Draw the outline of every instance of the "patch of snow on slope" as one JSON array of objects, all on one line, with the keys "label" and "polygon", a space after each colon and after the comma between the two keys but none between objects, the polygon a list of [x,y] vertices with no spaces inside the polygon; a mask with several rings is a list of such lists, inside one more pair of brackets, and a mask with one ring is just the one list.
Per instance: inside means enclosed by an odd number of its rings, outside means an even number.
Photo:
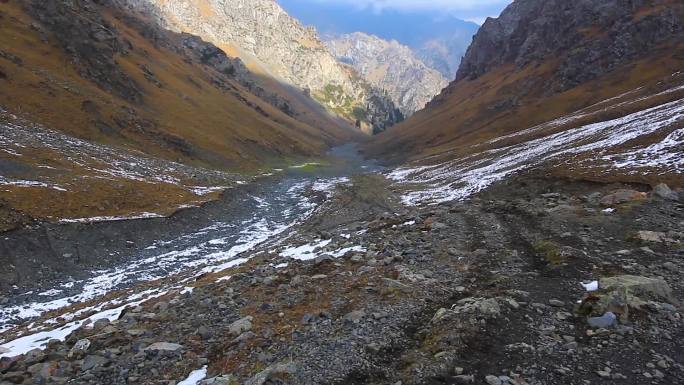
[{"label": "patch of snow on slope", "polygon": [[408,193],[402,197],[404,204],[435,203],[463,199],[514,173],[536,166],[550,159],[589,153],[592,159],[606,159],[612,162],[612,168],[656,167],[671,172],[681,171],[683,166],[682,145],[682,130],[674,131],[661,142],[642,149],[634,149],[628,152],[616,155],[607,154],[612,147],[623,145],[631,140],[663,130],[684,119],[684,98],[611,120],[582,126],[513,145],[485,151],[462,159],[458,159],[433,166],[426,166],[415,168],[400,168],[388,174],[389,178],[399,182],[426,185],[425,189]]},{"label": "patch of snow on slope", "polygon": [[316,250],[326,246],[332,241],[330,240],[319,241],[314,244],[307,244],[295,247],[289,247],[283,250],[279,256],[291,258],[299,260],[308,260],[316,258],[318,256]]},{"label": "patch of snow on slope", "polygon": [[150,296],[146,296],[140,300],[107,310],[101,310],[85,319],[76,321],[70,322],[59,328],[51,330],[39,332],[21,337],[3,344],[0,347],[8,350],[4,353],[0,354],[0,357],[12,357],[26,353],[31,350],[36,349],[44,349],[49,340],[56,339],[62,341],[71,333],[83,325],[87,320],[91,324],[100,319],[107,319],[111,321],[118,319],[124,309],[129,306],[135,306],[148,300],[165,294],[167,292],[162,292]]},{"label": "patch of snow on slope", "polygon": [[184,380],[178,383],[177,385],[196,385],[206,377],[207,373],[207,365],[202,368],[194,371],[190,373],[190,375]]}]

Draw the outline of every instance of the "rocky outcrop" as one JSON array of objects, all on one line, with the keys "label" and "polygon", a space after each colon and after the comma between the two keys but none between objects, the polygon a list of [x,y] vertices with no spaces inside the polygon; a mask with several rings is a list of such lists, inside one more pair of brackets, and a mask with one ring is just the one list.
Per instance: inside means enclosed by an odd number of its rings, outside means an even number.
[{"label": "rocky outcrop", "polygon": [[[74,62],[80,75],[94,82],[105,91],[114,93],[128,101],[135,102],[140,102],[143,96],[139,85],[127,74],[120,67],[115,60],[115,55],[125,55],[130,48],[118,34],[113,26],[99,13],[97,8],[92,6],[86,1],[67,2],[57,1],[44,2],[40,1],[28,1],[27,6],[28,12],[39,22],[34,26],[43,34],[48,30],[53,33],[64,50]],[[81,17],[75,17],[78,13]]]},{"label": "rocky outcrop", "polygon": [[445,37],[434,38],[424,42],[416,49],[416,53],[421,60],[428,66],[440,72],[443,76],[449,80],[453,80],[461,62],[462,58],[465,54],[469,45],[472,40],[472,34],[468,32],[461,32]]},{"label": "rocky outcrop", "polygon": [[359,32],[350,34],[333,37],[327,40],[326,44],[339,61],[352,65],[370,84],[386,91],[393,101],[400,109],[404,116],[408,116],[421,109],[448,84],[447,80],[437,71],[426,66],[412,51],[409,47],[403,45],[396,41],[387,41],[375,36]]},{"label": "rocky outcrop", "polygon": [[[288,100],[275,93],[270,92],[260,85],[258,80],[251,71],[249,71],[241,59],[228,57],[224,51],[194,35],[187,34],[183,34],[182,44],[193,58],[204,64],[212,67],[221,73],[236,80],[251,92],[269,103],[288,115],[295,117],[299,114],[292,109]],[[223,82],[219,78],[215,78],[213,83],[223,89],[231,88]]]},{"label": "rocky outcrop", "polygon": [[[212,43],[231,55],[242,58],[251,69],[272,76],[281,81],[298,87],[326,106],[329,110],[352,121],[356,120],[357,110],[364,110],[363,115],[368,116],[370,111],[366,106],[375,102],[369,84],[336,60],[321,42],[315,29],[303,26],[295,19],[291,17],[273,0],[205,0],[201,1],[181,0],[166,1],[154,0],[115,0],[151,15],[163,27],[176,31],[195,34]],[[394,121],[385,121],[382,125],[393,125]],[[331,97],[330,90],[334,90],[338,97]],[[379,117],[373,117],[365,123],[369,123]]]},{"label": "rocky outcrop", "polygon": [[518,0],[507,7],[499,18],[487,20],[474,38],[457,74],[456,80],[474,79],[500,65],[512,63],[519,68],[551,58],[560,62],[552,89],[556,91],[562,91],[598,77],[655,49],[659,43],[676,38],[684,42],[684,5],[665,0],[636,0],[627,2],[618,0],[582,0],[569,2],[561,0]]}]

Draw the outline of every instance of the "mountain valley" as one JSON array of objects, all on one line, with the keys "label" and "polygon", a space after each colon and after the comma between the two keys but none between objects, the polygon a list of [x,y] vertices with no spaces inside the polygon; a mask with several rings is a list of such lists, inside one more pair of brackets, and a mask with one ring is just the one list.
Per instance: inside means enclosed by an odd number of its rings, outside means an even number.
[{"label": "mountain valley", "polygon": [[293,17],[304,12],[289,1],[259,0],[0,0],[0,283],[0,384],[169,385],[429,385],[684,384],[684,3],[674,0],[517,0],[506,3],[478,29],[448,13],[435,20],[434,12],[380,7],[359,10],[352,4],[301,1],[311,18],[331,8],[351,31],[318,31]]}]

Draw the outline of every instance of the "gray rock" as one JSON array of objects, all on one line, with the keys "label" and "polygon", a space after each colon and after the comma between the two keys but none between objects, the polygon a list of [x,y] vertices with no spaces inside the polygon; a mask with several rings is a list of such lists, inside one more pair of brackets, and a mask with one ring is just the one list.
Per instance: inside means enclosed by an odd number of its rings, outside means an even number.
[{"label": "gray rock", "polygon": [[489,375],[485,377],[485,380],[488,385],[502,385],[502,382],[500,378],[499,380],[499,377],[491,375]]},{"label": "gray rock", "polygon": [[615,193],[604,196],[600,201],[601,206],[613,206],[618,205],[624,203],[642,200],[646,199],[647,194],[638,191],[632,190],[623,189],[615,192]]},{"label": "gray rock", "polygon": [[471,384],[475,382],[475,378],[474,375],[458,375],[453,378],[455,383],[458,384]]},{"label": "gray rock", "polygon": [[77,358],[81,357],[86,354],[91,345],[91,344],[90,340],[86,339],[82,339],[77,341],[75,345],[73,346],[68,355],[71,358]]},{"label": "gray rock", "polygon": [[210,339],[213,335],[213,333],[210,329],[203,325],[198,328],[197,333],[199,335],[203,338],[202,339],[206,340]]},{"label": "gray rock", "polygon": [[590,317],[587,321],[589,326],[593,328],[609,328],[614,327],[617,323],[617,316],[611,312],[606,312],[603,316],[599,317]]},{"label": "gray rock", "polygon": [[93,369],[97,367],[101,367],[107,365],[110,361],[104,357],[95,355],[87,355],[83,361],[82,369],[83,371],[87,371]]},{"label": "gray rock", "polygon": [[345,315],[343,318],[344,321],[349,322],[356,324],[360,323],[362,319],[366,316],[365,312],[361,310],[357,310],[359,311],[353,311]]},{"label": "gray rock", "polygon": [[393,279],[387,278],[383,278],[383,282],[385,286],[391,289],[398,290],[404,292],[410,292],[412,289],[412,287],[401,282]]},{"label": "gray rock", "polygon": [[635,238],[640,241],[646,242],[657,243],[672,242],[666,234],[662,232],[646,231],[637,231]]},{"label": "gray rock", "polygon": [[263,385],[268,381],[272,379],[281,379],[284,377],[290,376],[296,372],[296,367],[292,364],[274,364],[251,378],[244,383],[244,385]]},{"label": "gray rock", "polygon": [[[643,299],[672,301],[672,290],[664,279],[656,278],[650,278],[641,276],[627,275],[602,278],[599,283],[601,289],[607,291],[612,291],[620,293],[626,297],[635,296]],[[624,299],[629,300],[629,298]]]},{"label": "gray rock", "polygon": [[563,307],[565,306],[565,302],[555,299],[551,299],[550,301],[549,299],[549,304],[556,307]]},{"label": "gray rock", "polygon": [[655,195],[663,199],[677,201],[679,200],[679,196],[677,192],[671,190],[669,186],[663,183],[656,185],[653,191],[654,195]]},{"label": "gray rock", "polygon": [[243,333],[252,329],[252,325],[251,321],[253,320],[253,316],[248,316],[234,322],[229,325],[229,332],[233,335],[237,336]]},{"label": "gray rock", "polygon": [[334,258],[332,256],[325,254],[324,255],[314,258],[314,264],[317,265],[322,264],[326,262],[334,262]]},{"label": "gray rock", "polygon": [[166,351],[175,352],[180,350],[183,349],[183,346],[179,344],[166,342],[157,342],[150,345],[143,350],[146,351]]}]

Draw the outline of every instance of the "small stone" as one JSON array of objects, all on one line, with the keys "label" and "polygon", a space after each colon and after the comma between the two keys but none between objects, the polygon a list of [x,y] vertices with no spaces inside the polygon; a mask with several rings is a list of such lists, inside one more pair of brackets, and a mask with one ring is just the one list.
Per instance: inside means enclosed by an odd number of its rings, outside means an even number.
[{"label": "small stone", "polygon": [[604,370],[600,370],[596,372],[601,378],[610,378],[611,376],[611,369],[606,367]]},{"label": "small stone", "polygon": [[500,378],[496,376],[490,375],[489,375],[485,377],[485,379],[486,383],[490,385],[502,385],[502,382]]},{"label": "small stone", "polygon": [[464,373],[464,368],[462,367],[456,367],[454,368],[454,372],[456,375],[460,375]]},{"label": "small stone", "polygon": [[603,316],[599,317],[592,317],[587,320],[590,327],[595,328],[610,328],[616,325],[617,321],[617,318],[615,314],[611,312],[606,312]]},{"label": "small stone", "polygon": [[552,299],[548,301],[551,306],[558,307],[563,307],[565,306],[565,302],[556,299]]},{"label": "small stone", "polygon": [[87,352],[91,345],[91,344],[90,340],[86,339],[82,339],[77,341],[68,354],[69,358],[78,358],[83,356]]},{"label": "small stone", "polygon": [[183,349],[183,346],[175,343],[162,342],[158,342],[150,345],[146,348],[142,350],[147,351],[169,351],[174,352]]},{"label": "small stone", "polygon": [[83,362],[82,369],[84,371],[90,370],[95,368],[104,366],[109,363],[109,360],[103,357],[94,355],[90,355],[85,358]]},{"label": "small stone", "polygon": [[213,333],[210,329],[203,325],[198,328],[197,333],[199,335],[203,338],[202,339],[206,340],[210,339],[213,335]]},{"label": "small stone", "polygon": [[362,319],[366,316],[365,312],[361,310],[357,311],[353,311],[345,315],[343,318],[344,321],[349,322],[356,324],[360,323]]},{"label": "small stone", "polygon": [[321,255],[323,256],[316,257],[314,260],[314,264],[317,265],[322,264],[326,262],[334,262],[334,258],[329,255]]},{"label": "small stone", "polygon": [[663,265],[664,268],[671,271],[678,271],[677,265],[670,261],[669,262],[665,262]]},{"label": "small stone", "polygon": [[475,378],[474,375],[458,375],[453,378],[455,383],[458,384],[471,384],[475,382]]}]

